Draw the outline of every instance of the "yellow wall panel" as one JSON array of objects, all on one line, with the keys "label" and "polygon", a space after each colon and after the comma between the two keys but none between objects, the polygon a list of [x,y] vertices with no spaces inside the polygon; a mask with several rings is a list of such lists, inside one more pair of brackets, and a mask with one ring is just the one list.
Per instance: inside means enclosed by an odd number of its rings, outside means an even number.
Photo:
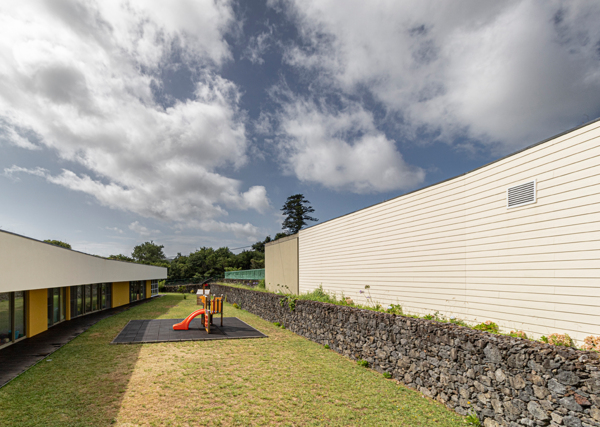
[{"label": "yellow wall panel", "polygon": [[151,280],[147,280],[146,283],[146,298],[150,298],[151,296]]},{"label": "yellow wall panel", "polygon": [[71,300],[70,295],[71,289],[72,288],[68,287],[66,289],[66,306],[65,319],[67,320],[71,320],[71,306],[70,302]]},{"label": "yellow wall panel", "polygon": [[26,314],[26,331],[27,337],[31,337],[47,330],[48,328],[48,289],[37,289],[28,291]]},{"label": "yellow wall panel", "polygon": [[116,282],[112,284],[112,307],[116,307],[128,304],[130,299],[129,288],[129,282]]}]

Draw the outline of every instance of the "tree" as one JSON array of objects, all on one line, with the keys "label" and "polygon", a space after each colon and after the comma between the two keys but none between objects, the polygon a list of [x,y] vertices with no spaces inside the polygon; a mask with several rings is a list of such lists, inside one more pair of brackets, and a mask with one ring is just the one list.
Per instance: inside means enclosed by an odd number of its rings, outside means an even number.
[{"label": "tree", "polygon": [[135,260],[139,262],[146,263],[157,263],[165,260],[165,256],[163,252],[164,246],[155,244],[151,241],[135,246],[131,256]]},{"label": "tree", "polygon": [[119,255],[110,255],[107,259],[116,260],[128,262],[134,262],[134,259],[129,257],[122,254],[117,254]]},{"label": "tree", "polygon": [[307,225],[307,221],[318,221],[318,219],[307,215],[315,211],[309,204],[311,203],[301,194],[297,194],[288,197],[282,209],[281,209],[286,216],[286,218],[283,222],[282,229],[287,231],[290,234],[294,234],[300,231],[303,227]]},{"label": "tree", "polygon": [[57,240],[44,240],[44,242],[54,245],[62,247],[68,249],[72,249],[70,244]]}]

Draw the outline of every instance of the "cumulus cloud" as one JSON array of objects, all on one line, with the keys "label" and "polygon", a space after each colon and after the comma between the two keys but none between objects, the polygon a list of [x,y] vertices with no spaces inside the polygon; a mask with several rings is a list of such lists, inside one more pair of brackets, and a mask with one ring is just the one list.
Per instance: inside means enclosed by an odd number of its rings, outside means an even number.
[{"label": "cumulus cloud", "polygon": [[142,225],[137,221],[136,221],[132,223],[131,223],[128,228],[141,236],[149,236],[153,234],[157,234],[160,233],[160,230],[150,230],[146,227]]},{"label": "cumulus cloud", "polygon": [[350,96],[367,91],[387,112],[400,118],[399,134],[410,139],[424,132],[450,144],[460,137],[472,138],[485,145],[494,145],[503,151],[516,149],[580,123],[585,114],[592,117],[600,113],[600,56],[597,51],[600,44],[600,5],[593,0],[575,2],[559,1],[536,2],[530,1],[481,2],[474,0],[448,2],[424,1],[387,1],[292,0],[280,3],[298,26],[303,42],[289,45],[284,55],[289,64],[314,76],[313,87],[320,91],[331,87]]},{"label": "cumulus cloud", "polygon": [[357,104],[349,102],[343,110],[329,110],[324,106],[296,96],[292,101],[284,102],[278,116],[280,137],[279,141],[280,159],[289,173],[295,174],[300,180],[320,183],[329,188],[337,190],[347,190],[358,193],[368,193],[413,188],[423,181],[425,174],[422,169],[407,164],[393,142],[375,127],[373,115]]},{"label": "cumulus cloud", "polygon": [[[56,151],[62,158],[84,166],[88,173],[76,173],[67,168],[57,175],[45,170],[10,168],[4,174],[28,173],[40,176],[55,184],[92,195],[104,206],[131,211],[144,216],[185,223],[200,218],[207,221],[227,213],[226,208],[264,210],[270,205],[264,187],[243,188],[243,183],[218,173],[220,167],[238,168],[247,162],[247,145],[244,114],[239,108],[240,92],[235,84],[219,75],[219,68],[232,57],[224,36],[235,19],[229,1],[179,1],[173,4],[130,1],[79,2],[75,0],[52,2],[3,2],[0,6],[0,129],[9,143],[28,149],[35,149],[42,145]],[[194,88],[188,99],[174,99],[170,106],[159,104],[153,94],[163,86],[160,74],[175,56],[190,72]]]}]

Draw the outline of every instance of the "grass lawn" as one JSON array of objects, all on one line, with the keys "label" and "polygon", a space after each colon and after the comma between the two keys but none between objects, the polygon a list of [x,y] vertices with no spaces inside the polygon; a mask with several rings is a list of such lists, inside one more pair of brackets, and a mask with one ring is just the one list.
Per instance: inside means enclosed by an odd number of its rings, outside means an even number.
[{"label": "grass lawn", "polygon": [[271,425],[292,426],[465,426],[464,418],[383,376],[304,338],[227,304],[224,315],[237,317],[266,334],[270,338],[128,345],[108,345],[130,319],[182,318],[195,309],[195,296],[191,295],[185,300],[178,294],[168,294],[102,321],[50,356],[51,362],[43,361],[0,390],[0,426],[197,426]]}]

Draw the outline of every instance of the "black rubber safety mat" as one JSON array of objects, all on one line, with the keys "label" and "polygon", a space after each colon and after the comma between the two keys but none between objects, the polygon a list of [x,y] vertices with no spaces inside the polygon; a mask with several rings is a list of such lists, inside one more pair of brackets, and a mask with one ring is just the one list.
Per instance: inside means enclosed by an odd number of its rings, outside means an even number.
[{"label": "black rubber safety mat", "polygon": [[204,328],[199,318],[193,319],[188,330],[173,330],[172,326],[180,322],[184,319],[131,320],[110,344],[118,344],[152,343],[163,342],[194,341],[228,339],[264,338],[268,336],[235,317],[223,317],[223,327],[220,326],[220,318],[215,317],[212,321],[216,324],[211,325],[211,331],[209,335]]}]

